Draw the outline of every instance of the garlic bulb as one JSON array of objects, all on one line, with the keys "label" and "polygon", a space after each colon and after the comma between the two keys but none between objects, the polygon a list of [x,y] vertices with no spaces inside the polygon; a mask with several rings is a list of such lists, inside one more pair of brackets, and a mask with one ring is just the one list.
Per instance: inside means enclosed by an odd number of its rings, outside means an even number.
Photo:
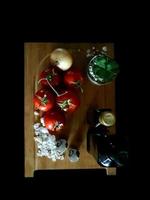
[{"label": "garlic bulb", "polygon": [[51,53],[50,58],[51,62],[59,68],[64,71],[68,70],[72,65],[73,61],[73,59],[71,55],[66,49],[58,48],[56,49]]}]

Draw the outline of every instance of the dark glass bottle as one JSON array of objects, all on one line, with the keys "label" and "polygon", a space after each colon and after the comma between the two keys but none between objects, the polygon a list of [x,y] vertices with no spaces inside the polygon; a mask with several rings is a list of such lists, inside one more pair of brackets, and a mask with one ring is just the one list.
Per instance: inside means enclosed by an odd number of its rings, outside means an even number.
[{"label": "dark glass bottle", "polygon": [[103,126],[100,126],[95,128],[93,127],[88,130],[87,137],[87,151],[91,154],[92,154],[95,159],[96,159],[97,163],[105,167],[120,167],[124,165],[125,161],[125,159],[123,159],[123,152],[122,155],[120,151],[118,151],[117,146],[113,141],[111,137],[111,136],[108,135],[108,131],[107,127]]}]

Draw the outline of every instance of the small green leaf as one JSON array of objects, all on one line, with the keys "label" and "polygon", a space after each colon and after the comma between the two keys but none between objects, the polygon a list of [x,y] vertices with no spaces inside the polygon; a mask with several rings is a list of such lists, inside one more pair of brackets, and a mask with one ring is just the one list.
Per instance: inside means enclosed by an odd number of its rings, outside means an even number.
[{"label": "small green leaf", "polygon": [[42,103],[46,105],[48,102],[48,101],[47,97],[43,97],[42,102]]},{"label": "small green leaf", "polygon": [[52,79],[52,75],[50,73],[47,77],[48,81],[51,81]]},{"label": "small green leaf", "polygon": [[61,103],[59,103],[59,105],[61,108],[62,109],[68,108],[70,103],[70,102],[69,98],[68,100],[66,100]]}]

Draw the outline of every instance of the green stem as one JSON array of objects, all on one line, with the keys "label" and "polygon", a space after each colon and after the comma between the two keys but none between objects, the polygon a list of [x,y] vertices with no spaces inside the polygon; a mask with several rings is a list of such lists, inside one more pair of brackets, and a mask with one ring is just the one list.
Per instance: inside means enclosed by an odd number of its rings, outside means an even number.
[{"label": "green stem", "polygon": [[49,82],[47,78],[43,78],[39,80],[38,83],[39,85],[40,81],[45,80],[46,80],[48,84],[57,96],[62,96],[58,94],[58,93],[54,88]]},{"label": "green stem", "polygon": [[78,89],[79,87],[82,94],[83,92],[83,88],[81,86],[81,82],[79,80],[75,82],[75,85]]},{"label": "green stem", "polygon": [[79,86],[81,93],[83,93],[83,89],[84,88],[80,87]]},{"label": "green stem", "polygon": [[59,106],[62,108],[60,109],[64,109],[69,106],[70,102],[70,99],[67,99],[69,100],[65,100],[63,103],[59,103]]},{"label": "green stem", "polygon": [[35,95],[41,102],[42,104],[46,105],[45,99],[46,100],[47,100],[46,97],[43,97],[43,98],[37,95]]}]

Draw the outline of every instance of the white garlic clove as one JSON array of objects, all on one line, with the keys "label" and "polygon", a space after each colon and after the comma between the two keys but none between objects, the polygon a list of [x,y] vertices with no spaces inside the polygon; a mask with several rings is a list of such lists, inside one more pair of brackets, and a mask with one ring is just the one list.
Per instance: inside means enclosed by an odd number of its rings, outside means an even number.
[{"label": "white garlic clove", "polygon": [[35,111],[34,110],[34,115],[37,116],[39,116],[39,112]]},{"label": "white garlic clove", "polygon": [[77,149],[73,149],[71,148],[70,147],[68,156],[71,163],[72,162],[77,162],[79,160],[79,156],[80,154],[78,150]]}]

